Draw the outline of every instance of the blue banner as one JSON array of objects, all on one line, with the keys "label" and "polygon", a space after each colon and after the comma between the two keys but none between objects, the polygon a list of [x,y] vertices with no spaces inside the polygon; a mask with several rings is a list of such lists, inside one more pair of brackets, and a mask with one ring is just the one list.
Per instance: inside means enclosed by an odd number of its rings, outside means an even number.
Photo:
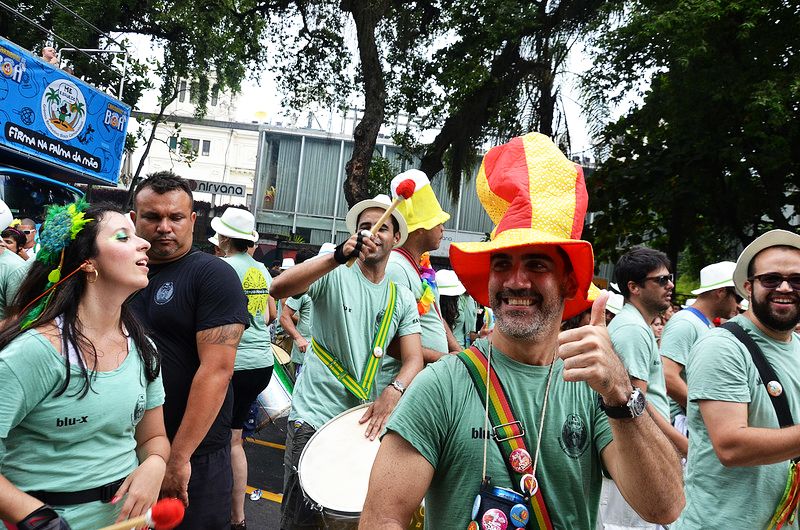
[{"label": "blue banner", "polygon": [[0,36],[0,148],[32,157],[75,173],[75,179],[110,185],[117,185],[131,107],[74,77]]}]

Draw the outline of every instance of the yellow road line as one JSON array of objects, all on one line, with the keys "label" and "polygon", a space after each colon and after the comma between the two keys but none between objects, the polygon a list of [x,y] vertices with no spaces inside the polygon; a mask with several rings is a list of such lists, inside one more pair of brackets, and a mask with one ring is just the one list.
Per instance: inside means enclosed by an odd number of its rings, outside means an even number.
[{"label": "yellow road line", "polygon": [[251,442],[256,444],[281,450],[285,450],[286,449],[285,445],[275,443],[248,437],[244,439],[248,442]]},{"label": "yellow road line", "polygon": [[[283,495],[281,494],[273,493],[262,489],[262,498],[279,504],[282,502]],[[246,486],[246,494],[248,495],[252,493],[256,488],[250,486]]]}]

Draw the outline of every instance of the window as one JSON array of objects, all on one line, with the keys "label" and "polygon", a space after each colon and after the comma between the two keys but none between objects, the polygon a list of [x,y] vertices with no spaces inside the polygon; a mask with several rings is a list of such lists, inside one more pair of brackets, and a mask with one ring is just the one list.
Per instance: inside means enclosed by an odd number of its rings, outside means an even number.
[{"label": "window", "polygon": [[210,154],[210,141],[208,140],[203,140],[202,143],[202,156],[209,156]]},{"label": "window", "polygon": [[210,102],[211,106],[217,106],[218,102],[219,90],[219,88],[217,84],[215,84],[212,89],[211,94]]},{"label": "window", "polygon": [[184,102],[186,98],[187,84],[186,80],[180,80],[179,85],[179,89],[178,96],[179,102]]},{"label": "window", "polygon": [[178,140],[178,136],[170,136],[168,140],[168,146],[170,151],[173,152],[177,149]]},{"label": "window", "polygon": [[190,93],[189,95],[191,103],[196,104],[198,103],[199,85],[196,81],[192,81],[190,85]]}]

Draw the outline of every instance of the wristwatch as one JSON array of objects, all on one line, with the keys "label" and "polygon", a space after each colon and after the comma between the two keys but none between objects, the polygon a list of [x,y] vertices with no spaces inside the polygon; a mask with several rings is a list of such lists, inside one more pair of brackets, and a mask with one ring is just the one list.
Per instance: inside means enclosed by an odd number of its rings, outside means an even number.
[{"label": "wristwatch", "polygon": [[406,387],[404,383],[397,379],[395,379],[388,385],[393,387],[398,390],[401,394],[401,395],[405,393]]},{"label": "wristwatch", "polygon": [[598,393],[598,402],[599,406],[606,414],[609,418],[618,419],[627,419],[636,418],[640,416],[644,413],[646,405],[645,395],[638,388],[634,387],[631,393],[628,401],[625,405],[615,406],[607,406],[603,401],[602,396]]}]

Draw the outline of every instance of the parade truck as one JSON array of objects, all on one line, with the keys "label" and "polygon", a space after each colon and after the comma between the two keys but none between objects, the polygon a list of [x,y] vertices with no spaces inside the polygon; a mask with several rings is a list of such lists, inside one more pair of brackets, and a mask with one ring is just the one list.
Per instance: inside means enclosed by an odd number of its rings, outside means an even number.
[{"label": "parade truck", "polygon": [[0,36],[0,195],[17,218],[30,217],[38,223],[42,221],[45,207],[50,204],[64,204],[75,200],[84,194],[75,184],[117,186],[131,108],[100,89],[95,88],[6,39]]}]

